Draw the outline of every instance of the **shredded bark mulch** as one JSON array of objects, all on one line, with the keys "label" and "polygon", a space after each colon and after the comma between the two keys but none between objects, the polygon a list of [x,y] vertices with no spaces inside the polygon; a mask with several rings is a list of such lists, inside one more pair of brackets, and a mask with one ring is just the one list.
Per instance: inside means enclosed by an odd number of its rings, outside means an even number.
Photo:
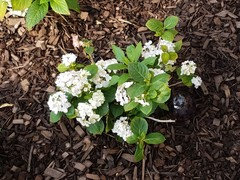
[{"label": "shredded bark mulch", "polygon": [[[186,0],[159,0],[105,1],[90,0],[80,2],[82,10],[80,14],[74,13],[69,17],[59,16],[50,12],[47,17],[31,31],[26,31],[23,18],[9,18],[0,24],[0,106],[4,104],[8,107],[0,107],[0,141],[0,173],[1,179],[33,179],[37,180],[54,178],[61,179],[156,179],[239,179],[240,175],[240,81],[240,2],[236,0],[227,0],[223,1],[211,0],[194,1]],[[133,157],[134,147],[121,142],[117,142],[112,135],[91,136],[76,122],[63,119],[59,124],[50,124],[49,119],[49,111],[46,104],[49,94],[55,91],[54,82],[57,72],[56,67],[65,52],[72,52],[78,54],[80,61],[86,61],[81,50],[74,48],[72,44],[72,36],[77,35],[81,38],[91,39],[96,49],[95,60],[113,58],[110,47],[114,43],[122,47],[141,40],[154,39],[153,34],[146,29],[145,24],[148,19],[155,17],[162,19],[171,13],[180,17],[179,34],[177,38],[183,38],[184,44],[180,56],[179,62],[189,59],[194,60],[198,66],[198,74],[203,78],[204,84],[201,89],[188,91],[193,94],[196,105],[196,111],[194,117],[184,117],[174,124],[162,124],[155,122],[151,122],[151,129],[160,131],[165,135],[167,140],[164,144],[153,146],[147,146],[145,151],[146,159],[139,163],[134,163]]]}]

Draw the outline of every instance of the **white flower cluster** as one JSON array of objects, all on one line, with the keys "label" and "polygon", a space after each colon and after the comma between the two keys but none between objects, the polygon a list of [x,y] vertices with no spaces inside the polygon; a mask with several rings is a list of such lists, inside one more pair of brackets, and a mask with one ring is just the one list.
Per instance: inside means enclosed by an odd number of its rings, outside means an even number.
[{"label": "white flower cluster", "polygon": [[89,102],[79,103],[78,102],[78,106],[76,111],[77,113],[77,118],[76,118],[78,122],[80,122],[81,125],[84,126],[88,127],[90,124],[94,124],[95,123],[101,119],[100,115],[97,114],[93,111],[102,105],[105,101],[105,98],[103,92],[99,90],[98,90],[92,94],[92,98],[87,101]]},{"label": "white flower cluster", "polygon": [[[169,41],[164,40],[160,38],[159,37],[159,41],[157,45],[152,44],[152,41],[148,41],[148,42],[144,44],[142,51],[142,57],[146,58],[159,56],[159,60],[158,58],[159,64],[162,60],[161,57],[164,51],[162,49],[163,46],[167,47],[167,51],[170,52],[175,52],[175,44]],[[169,59],[168,64],[173,65],[174,65],[175,61],[171,60],[170,61]]]},{"label": "white flower cluster", "polygon": [[137,103],[141,104],[143,106],[149,106],[150,105],[149,102],[148,103],[145,99],[145,95],[143,94],[139,97],[135,97],[134,101]]},{"label": "white flower cluster", "polygon": [[164,52],[159,48],[153,44],[152,45],[152,41],[148,41],[148,42],[144,44],[142,51],[142,57],[146,58],[153,57],[160,55]]},{"label": "white flower cluster", "polygon": [[25,17],[28,9],[26,9],[22,11],[14,10],[12,9],[12,5],[11,0],[3,0],[8,3],[8,9],[7,7],[8,13],[9,15],[14,17],[17,16],[21,17]]},{"label": "white flower cluster", "polygon": [[69,53],[62,56],[62,63],[66,66],[68,67],[69,66],[76,61],[77,57],[76,55],[72,53]]},{"label": "white flower cluster", "polygon": [[61,91],[70,93],[71,94],[74,96],[79,96],[83,93],[81,92],[86,92],[90,90],[91,89],[91,85],[88,80],[88,76],[92,75],[87,71],[83,69],[82,69],[78,71],[69,71],[62,73],[60,73],[56,80],[56,85]]},{"label": "white flower cluster", "polygon": [[158,76],[157,75],[165,73],[166,72],[161,69],[153,68],[149,68],[149,71],[153,72],[154,76]]},{"label": "white flower cluster", "polygon": [[90,124],[93,124],[97,122],[101,119],[100,115],[99,115],[95,113],[93,108],[92,105],[86,102],[84,103],[78,103],[78,106],[76,111],[77,115],[77,118],[76,118],[79,123],[83,126],[89,127]]},{"label": "white flower cluster", "polygon": [[194,74],[197,67],[196,68],[196,63],[192,61],[187,61],[189,60],[185,61],[184,61],[181,66],[181,75],[189,75]]},{"label": "white flower cluster", "polygon": [[201,87],[202,81],[201,77],[197,76],[195,77],[193,77],[191,81],[194,85],[194,87],[197,89],[200,85]]},{"label": "white flower cluster", "polygon": [[77,118],[76,118],[78,122],[80,122],[81,125],[84,126],[88,127],[90,124],[94,124],[95,123],[101,119],[100,115],[97,114],[93,111],[102,105],[105,101],[105,99],[104,94],[100,91],[102,90],[97,90],[97,91],[93,93],[91,99],[88,100],[88,102],[80,103],[78,103],[78,106],[76,111],[77,113]]},{"label": "white flower cluster", "polygon": [[164,40],[160,38],[158,44],[158,48],[161,49],[162,49],[162,46],[166,46],[168,48],[168,52],[175,52],[175,48],[174,50],[175,46],[175,44],[169,41]]},{"label": "white flower cluster", "polygon": [[131,130],[129,123],[128,125],[127,117],[119,117],[121,118],[116,121],[112,130],[113,133],[115,133],[122,138],[123,138],[124,141],[126,141],[128,137],[132,136],[133,134]]},{"label": "white flower cluster", "polygon": [[96,109],[102,105],[105,101],[105,99],[104,94],[100,91],[102,90],[96,90],[98,91],[94,92],[91,99],[89,99],[89,102],[93,109]]},{"label": "white flower cluster", "polygon": [[127,94],[127,93],[126,89],[130,87],[133,83],[134,82],[126,82],[122,84],[117,87],[117,92],[116,90],[115,97],[116,101],[120,103],[121,106],[125,106],[124,105],[129,103],[130,102],[130,98]]},{"label": "white flower cluster", "polygon": [[92,81],[96,86],[96,88],[108,87],[109,83],[111,79],[111,76],[107,73],[112,71],[107,70],[107,68],[109,65],[117,63],[117,60],[115,59],[111,59],[109,60],[105,60],[107,61],[101,60],[96,63],[97,67],[98,65],[98,70],[97,74],[93,77]]},{"label": "white flower cluster", "polygon": [[48,103],[49,109],[55,113],[56,115],[58,112],[62,112],[66,113],[68,112],[68,108],[72,105],[68,102],[67,96],[62,92],[57,92],[53,94],[49,97]]}]

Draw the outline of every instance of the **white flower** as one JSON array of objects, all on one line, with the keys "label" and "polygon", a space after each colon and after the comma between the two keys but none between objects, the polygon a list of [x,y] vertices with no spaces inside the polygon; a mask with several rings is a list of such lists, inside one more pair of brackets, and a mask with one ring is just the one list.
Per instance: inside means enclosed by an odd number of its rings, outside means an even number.
[{"label": "white flower", "polygon": [[[115,59],[111,59],[104,61],[105,60],[101,60],[96,63],[96,64],[98,67],[98,71],[96,75],[92,78],[92,82],[95,84],[97,89],[100,88],[104,87],[108,87],[110,81],[112,77],[108,74],[109,72],[110,74],[111,70],[107,70],[107,67],[112,64],[116,64],[117,62],[117,60]],[[116,72],[115,70],[114,72]]]},{"label": "white flower", "polygon": [[25,17],[28,9],[26,9],[22,11],[14,10],[12,9],[12,5],[11,0],[3,0],[8,3],[8,9],[7,7],[8,13],[9,15],[15,17],[16,16]]},{"label": "white flower", "polygon": [[96,109],[102,105],[105,101],[105,99],[104,94],[100,91],[102,90],[96,90],[98,91],[94,92],[91,99],[89,99],[89,102],[93,109]]},{"label": "white flower", "polygon": [[157,56],[162,54],[163,52],[161,49],[156,46],[152,44],[152,41],[148,41],[148,42],[144,44],[142,51],[142,57],[146,58],[153,57]]},{"label": "white flower", "polygon": [[54,112],[56,115],[58,112],[62,112],[66,113],[68,112],[68,108],[72,105],[68,102],[67,96],[62,92],[57,92],[51,95],[50,96],[47,104],[48,104],[50,110]]},{"label": "white flower", "polygon": [[110,74],[111,70],[107,70],[107,68],[109,65],[118,63],[119,62],[115,59],[110,59],[108,60],[101,60],[96,63],[97,66],[99,67],[99,66],[103,69],[108,71]]},{"label": "white flower", "polygon": [[77,116],[77,118],[76,118],[79,123],[83,126],[89,127],[90,124],[93,124],[97,122],[101,119],[100,115],[96,114],[93,110],[92,106],[88,103],[78,103],[78,106],[76,110]]},{"label": "white flower", "polygon": [[124,141],[126,141],[128,137],[132,136],[133,134],[131,130],[130,126],[127,121],[127,117],[119,117],[121,118],[116,121],[112,130],[113,133],[115,133],[122,138],[123,138]]},{"label": "white flower", "polygon": [[196,89],[200,86],[201,86],[202,82],[202,81],[201,77],[197,76],[195,77],[193,77],[191,81],[194,85]]},{"label": "white flower", "polygon": [[150,105],[145,99],[145,95],[143,94],[139,97],[135,97],[134,101],[137,103],[141,104],[143,106],[149,106]]},{"label": "white flower", "polygon": [[110,81],[112,77],[102,68],[99,65],[98,67],[98,71],[96,75],[92,78],[92,82],[95,84],[97,89],[100,88],[104,87],[108,87]]},{"label": "white flower", "polygon": [[74,96],[79,96],[83,93],[81,92],[86,92],[90,90],[91,89],[91,85],[88,81],[88,76],[92,75],[87,71],[82,69],[78,71],[69,71],[62,73],[59,74],[55,82],[57,87],[61,90],[65,92],[67,92],[73,95]]},{"label": "white flower", "polygon": [[166,72],[160,69],[154,68],[149,68],[149,71],[152,71],[154,74],[154,76],[158,76],[157,75],[165,73]]},{"label": "white flower", "polygon": [[77,57],[76,55],[72,53],[69,53],[62,56],[62,63],[66,66],[68,67],[69,66],[76,61]]},{"label": "white flower", "polygon": [[158,47],[160,50],[162,46],[166,46],[168,48],[168,52],[175,52],[174,47],[175,49],[175,44],[169,41],[164,40],[160,38],[159,39]]},{"label": "white flower", "polygon": [[116,101],[120,103],[121,106],[125,106],[124,105],[129,103],[130,102],[130,98],[127,94],[127,93],[126,89],[130,87],[133,83],[134,82],[126,82],[121,85],[119,87],[118,85],[115,96]]},{"label": "white flower", "polygon": [[187,75],[194,74],[196,69],[196,65],[195,62],[191,61],[187,61],[189,60],[185,61],[182,63],[181,70],[181,75]]}]

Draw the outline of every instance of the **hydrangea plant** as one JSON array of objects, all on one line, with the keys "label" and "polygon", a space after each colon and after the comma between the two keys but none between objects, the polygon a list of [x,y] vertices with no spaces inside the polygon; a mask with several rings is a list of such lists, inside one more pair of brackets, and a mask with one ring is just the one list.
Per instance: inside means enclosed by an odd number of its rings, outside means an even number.
[{"label": "hydrangea plant", "polygon": [[16,16],[20,16],[25,17],[26,14],[26,25],[29,30],[43,19],[46,15],[48,11],[49,7],[51,7],[53,11],[59,14],[67,15],[71,15],[70,14],[69,8],[78,12],[80,11],[79,3],[78,5],[78,0],[0,0],[0,19],[1,21],[4,17],[7,10],[9,11],[10,15]]},{"label": "hydrangea plant", "polygon": [[150,30],[155,32],[155,36],[159,36],[159,40],[156,44],[151,41],[146,42],[142,47],[141,41],[136,45],[131,45],[126,47],[125,51],[113,44],[112,49],[116,59],[93,61],[93,53],[94,49],[90,41],[83,41],[82,44],[85,53],[92,63],[89,65],[80,64],[76,62],[77,57],[73,54],[67,54],[62,56],[62,63],[57,67],[60,73],[57,77],[56,84],[58,91],[50,96],[48,104],[51,111],[50,118],[51,122],[58,122],[64,114],[68,119],[75,119],[92,134],[101,134],[105,131],[107,134],[110,130],[123,140],[130,144],[136,144],[135,159],[137,161],[144,159],[144,144],[159,144],[165,142],[165,137],[159,132],[152,132],[148,133],[148,123],[146,119],[158,108],[168,110],[166,102],[170,99],[171,93],[170,81],[173,73],[177,73],[180,82],[188,86],[194,85],[196,89],[201,85],[202,81],[200,77],[195,75],[196,65],[193,61],[188,60],[184,62],[178,67],[176,61],[178,57],[177,52],[181,49],[182,41],[173,42],[177,32],[174,27],[178,24],[178,19],[175,15],[165,18],[164,22],[154,19],[150,19],[146,25]]}]

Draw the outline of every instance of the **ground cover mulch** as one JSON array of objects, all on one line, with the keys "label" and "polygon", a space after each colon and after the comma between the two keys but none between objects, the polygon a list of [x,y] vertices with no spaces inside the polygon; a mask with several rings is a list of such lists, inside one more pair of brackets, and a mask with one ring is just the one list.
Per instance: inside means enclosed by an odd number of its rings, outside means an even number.
[{"label": "ground cover mulch", "polygon": [[[91,1],[80,1],[82,10],[80,14],[74,13],[69,17],[58,16],[50,12],[44,20],[31,31],[27,32],[24,27],[24,20],[20,18],[10,18],[0,24],[0,106],[8,102],[8,107],[0,108],[0,123],[1,127],[0,142],[0,173],[1,179],[76,179],[191,179],[240,179],[240,121],[239,117],[240,107],[240,4],[237,0],[207,0],[195,1],[165,0],[101,1],[93,0]],[[178,15],[181,20],[178,28],[180,32],[178,38],[183,38],[184,45],[180,55],[179,61],[190,59],[194,60],[198,66],[198,74],[204,79],[204,84],[201,89],[188,91],[193,95],[196,106],[196,111],[193,117],[184,117],[174,124],[151,123],[151,129],[161,131],[166,137],[166,143],[155,146],[147,146],[145,151],[146,159],[140,163],[133,163],[134,147],[116,141],[112,135],[91,136],[75,122],[64,119],[58,124],[49,124],[49,112],[46,104],[49,94],[55,91],[54,80],[57,74],[56,66],[60,61],[60,56],[66,52],[74,52],[80,57],[79,61],[87,62],[80,49],[72,47],[72,35],[79,35],[79,37],[91,39],[96,49],[95,60],[113,58],[110,45],[115,43],[122,47],[140,40],[154,39],[153,34],[145,29],[145,23],[149,18],[154,17],[161,19],[170,14]]]}]

